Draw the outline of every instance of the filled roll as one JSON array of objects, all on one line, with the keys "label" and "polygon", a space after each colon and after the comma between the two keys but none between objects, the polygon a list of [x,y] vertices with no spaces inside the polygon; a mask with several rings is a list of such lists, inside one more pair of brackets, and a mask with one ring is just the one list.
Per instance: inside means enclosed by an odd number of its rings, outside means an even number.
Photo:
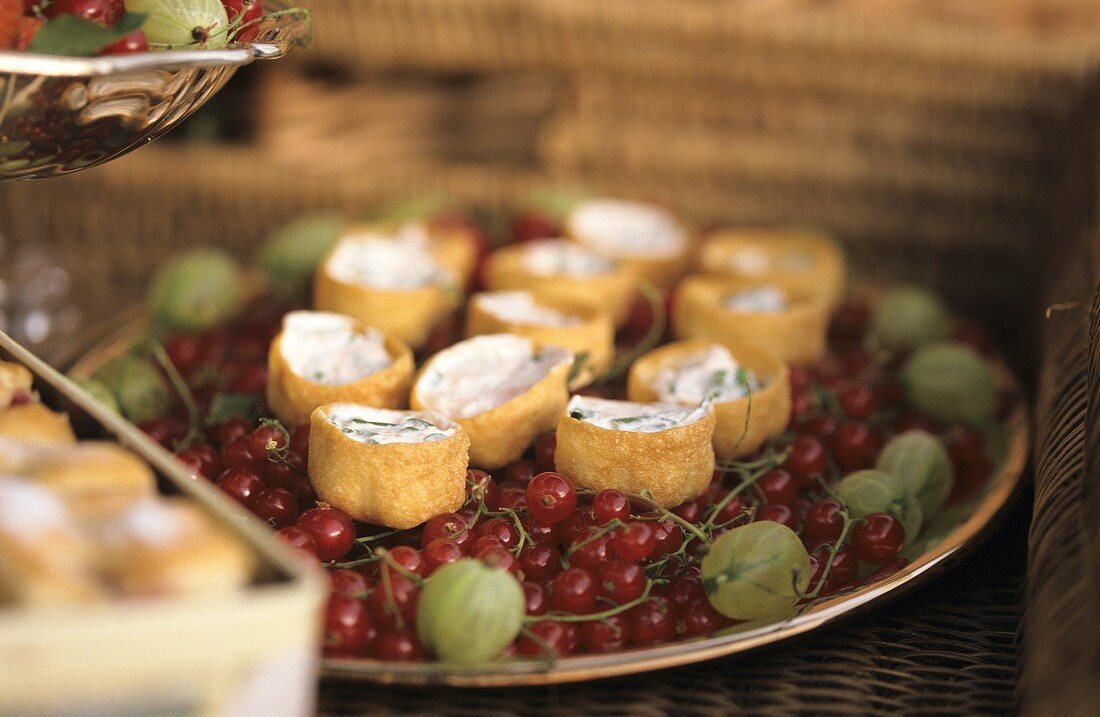
[{"label": "filled roll", "polygon": [[628,399],[638,402],[660,402],[688,408],[698,406],[709,399],[713,404],[716,421],[713,442],[716,455],[721,459],[738,458],[754,453],[769,439],[784,431],[788,422],[791,408],[791,393],[787,367],[771,354],[749,346],[730,347],[704,340],[686,340],[668,344],[643,355],[631,367],[627,383]]},{"label": "filled roll", "polygon": [[284,316],[282,330],[270,346],[268,364],[267,403],[277,417],[287,425],[299,425],[308,422],[313,410],[321,405],[338,401],[348,401],[381,408],[406,408],[414,370],[412,351],[401,340],[365,326],[348,316],[325,312],[295,311]]},{"label": "filled roll", "polygon": [[181,498],[169,499],[150,497],[129,504],[116,511],[107,512],[91,522],[92,530],[101,549],[100,563],[103,576],[115,593],[128,597],[156,597],[179,596],[208,597],[238,590],[248,583],[255,569],[255,558],[247,547],[224,528],[216,524],[195,505]]},{"label": "filled roll", "polygon": [[837,243],[827,235],[810,231],[790,229],[726,229],[711,234],[704,241],[699,253],[698,266],[704,272],[724,275],[748,281],[770,283],[793,292],[810,295],[818,295],[829,306],[834,305],[844,293],[847,271],[844,254]]},{"label": "filled roll", "polygon": [[528,338],[511,334],[494,334],[474,337],[457,343],[433,356],[422,369],[413,387],[411,402],[412,408],[435,411],[458,423],[470,437],[470,462],[475,466],[491,470],[518,459],[537,435],[552,430],[568,399],[567,379],[575,357],[568,349],[540,344]]},{"label": "filled roll", "polygon": [[415,350],[423,346],[434,328],[459,306],[461,294],[457,277],[422,248],[407,242],[395,241],[387,237],[367,234],[345,237],[321,263],[315,283],[315,306],[317,310],[345,314],[400,339]]},{"label": "filled roll", "polygon": [[317,408],[311,418],[308,466],[311,482],[320,499],[344,511],[357,520],[398,529],[413,528],[437,514],[454,511],[464,502],[470,440],[460,425],[436,413],[419,411],[396,411],[373,408],[351,403],[335,403]]},{"label": "filled roll", "polygon": [[674,333],[679,338],[704,339],[731,346],[752,345],[772,354],[785,363],[804,364],[817,359],[825,350],[828,310],[818,295],[783,289],[774,285],[713,276],[690,276],[678,286],[673,300],[671,316]]},{"label": "filled roll", "polygon": [[574,396],[557,422],[555,461],[557,470],[581,485],[593,490],[614,489],[634,495],[648,494],[658,504],[668,509],[703,493],[712,479],[715,457],[712,441],[716,420],[710,405],[686,408],[665,404],[639,403]]},{"label": "filled roll", "polygon": [[562,239],[544,239],[501,248],[491,254],[485,266],[485,282],[488,289],[496,291],[525,290],[540,300],[588,306],[593,309],[608,311],[616,325],[622,324],[628,317],[636,291],[636,276],[620,263],[608,259],[573,242]]},{"label": "filled roll", "polygon": [[32,442],[70,444],[75,443],[76,439],[66,414],[54,411],[35,401],[10,406],[4,410],[0,410],[0,436]]},{"label": "filled roll", "polygon": [[516,290],[478,293],[472,296],[468,306],[466,330],[467,337],[485,334],[508,333],[527,337],[541,344],[559,346],[572,351],[578,364],[570,388],[575,389],[590,383],[609,369],[614,357],[614,327],[609,314],[591,307],[548,299],[537,299],[529,292]]},{"label": "filled roll", "polygon": [[683,275],[688,267],[692,241],[691,233],[686,224],[665,209],[647,204],[614,200],[601,199],[581,202],[573,206],[565,217],[564,226],[568,236],[593,252],[624,264],[640,278],[659,287],[670,287]]}]

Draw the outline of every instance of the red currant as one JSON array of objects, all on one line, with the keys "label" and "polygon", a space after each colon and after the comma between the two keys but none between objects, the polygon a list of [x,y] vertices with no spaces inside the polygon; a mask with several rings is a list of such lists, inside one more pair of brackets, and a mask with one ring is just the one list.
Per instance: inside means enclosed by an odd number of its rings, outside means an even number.
[{"label": "red currant", "polygon": [[475,536],[468,528],[468,524],[465,518],[455,513],[443,513],[428,520],[421,531],[421,545],[425,547],[430,543],[439,540],[452,541],[467,553],[472,544]]},{"label": "red currant", "polygon": [[586,614],[592,612],[595,606],[598,593],[597,583],[590,572],[582,568],[573,567],[563,571],[553,581],[551,604],[554,609],[577,614]]},{"label": "red currant", "polygon": [[680,611],[680,623],[684,634],[688,636],[699,636],[708,635],[730,624],[729,619],[717,612],[706,598],[696,598]]},{"label": "red currant", "polygon": [[297,521],[297,526],[309,532],[314,538],[318,557],[325,562],[336,560],[347,554],[355,543],[355,528],[350,518],[342,511],[335,508],[324,507],[310,509],[301,514]]},{"label": "red currant", "polygon": [[249,449],[249,436],[240,436],[230,441],[222,446],[221,456],[223,465],[226,469],[239,467],[244,468],[251,468],[259,464],[255,461]]},{"label": "red currant", "polygon": [[574,623],[551,620],[541,620],[530,626],[529,631],[534,635],[536,639],[524,635],[517,640],[516,647],[519,654],[531,656],[545,656],[548,648],[556,656],[566,656],[570,654],[576,649],[577,641],[577,629]]},{"label": "red currant", "polygon": [[626,613],[631,639],[634,644],[640,646],[647,646],[669,641],[675,636],[675,623],[673,611],[667,599],[659,595],[650,597],[645,602],[631,609]]},{"label": "red currant", "polygon": [[315,539],[311,533],[297,526],[290,526],[276,531],[276,537],[278,538],[295,550],[317,557],[317,548]]},{"label": "red currant", "polygon": [[655,532],[650,523],[642,521],[629,521],[625,527],[615,532],[612,538],[612,546],[616,554],[625,561],[638,561],[646,558],[655,550],[657,543]]},{"label": "red currant", "polygon": [[293,524],[299,515],[299,509],[297,500],[289,490],[279,487],[271,486],[262,489],[250,499],[248,505],[256,515],[274,527],[279,528],[287,527]]},{"label": "red currant", "polygon": [[385,629],[378,632],[371,644],[371,655],[376,659],[394,662],[407,662],[423,660],[427,654],[425,649],[419,641],[414,630],[407,629]]},{"label": "red currant", "polygon": [[525,581],[521,583],[523,589],[525,598],[525,611],[527,615],[535,616],[542,615],[549,611],[550,607],[550,603],[545,589],[541,584]]},{"label": "red currant", "polygon": [[401,545],[390,549],[386,555],[382,568],[390,574],[395,575],[406,573],[423,576],[426,568],[422,553],[413,547]]},{"label": "red currant", "polygon": [[477,537],[489,536],[496,537],[504,548],[510,549],[515,546],[519,539],[515,527],[510,519],[502,517],[496,517],[482,523],[475,528],[475,533]]},{"label": "red currant", "polygon": [[614,615],[602,620],[593,620],[581,623],[579,630],[579,639],[582,645],[590,652],[599,654],[612,652],[622,649],[629,640],[627,619],[622,615]]},{"label": "red currant", "polygon": [[631,512],[630,500],[622,493],[616,490],[602,490],[593,498],[592,509],[596,522],[601,525],[617,520],[624,522],[630,518]]},{"label": "red currant", "polygon": [[825,476],[828,469],[828,458],[824,447],[818,439],[812,436],[798,435],[793,441],[790,447],[790,453],[782,466],[802,485],[808,485],[815,476]]},{"label": "red currant", "polygon": [[842,411],[851,419],[861,421],[869,419],[878,409],[878,402],[875,393],[870,387],[862,384],[851,384],[838,391],[838,402]]},{"label": "red currant", "polygon": [[339,655],[360,655],[373,635],[373,629],[365,602],[353,596],[341,594],[334,594],[329,599],[326,609],[324,629],[324,646],[329,653]]},{"label": "red currant", "polygon": [[845,472],[849,472],[872,467],[881,447],[881,441],[868,424],[859,422],[843,422],[831,439],[832,449],[838,463]]},{"label": "red currant", "polygon": [[114,26],[122,16],[124,9],[122,0],[54,0],[48,7],[46,13],[48,17],[54,17],[65,14],[78,16],[86,20],[107,26]]},{"label": "red currant", "polygon": [[646,582],[645,574],[637,564],[615,559],[609,559],[599,566],[598,571],[600,594],[616,604],[625,604],[641,596],[645,590]]},{"label": "red currant", "polygon": [[254,430],[248,439],[249,451],[254,460],[258,462],[267,461],[270,453],[274,451],[280,451],[286,447],[288,442],[288,436],[279,426],[268,424]]},{"label": "red currant", "polygon": [[576,506],[577,498],[573,483],[560,474],[553,472],[544,472],[533,477],[527,487],[526,493],[528,510],[533,518],[545,523],[557,523],[567,519]]},{"label": "red currant", "polygon": [[666,519],[656,523],[654,527],[654,534],[656,545],[651,557],[656,558],[675,551],[683,544],[684,536],[682,528],[672,521]]},{"label": "red currant", "polygon": [[569,562],[575,566],[591,570],[595,570],[609,558],[611,550],[611,540],[610,535],[601,532],[600,528],[594,526],[581,533],[573,544],[573,551],[569,556]]},{"label": "red currant", "polygon": [[561,554],[557,549],[545,543],[536,542],[522,550],[519,557],[520,566],[527,579],[544,580],[554,576],[561,570],[560,560]]},{"label": "red currant", "polygon": [[388,579],[380,581],[368,599],[371,615],[375,624],[384,630],[398,627],[400,623],[411,624],[415,618],[416,610],[419,598],[419,588],[412,580],[390,571]]},{"label": "red currant", "polygon": [[824,498],[815,502],[810,508],[804,520],[803,533],[812,543],[833,543],[839,538],[843,528],[843,520],[841,514],[844,509],[843,504],[834,499]]},{"label": "red currant", "polygon": [[535,445],[535,463],[539,470],[544,471],[555,471],[556,434],[553,432],[540,435],[536,440]]},{"label": "red currant", "polygon": [[341,568],[328,571],[328,576],[330,580],[332,593],[338,595],[343,595],[360,598],[364,597],[368,589],[367,579],[360,573],[354,570]]},{"label": "red currant", "polygon": [[423,549],[423,556],[426,569],[426,574],[430,574],[442,565],[456,561],[465,556],[461,547],[453,541],[440,538],[428,543]]},{"label": "red currant", "polygon": [[199,340],[195,336],[181,335],[172,335],[164,341],[164,349],[170,361],[181,375],[190,374],[202,358]]},{"label": "red currant", "polygon": [[696,599],[705,599],[706,595],[698,567],[692,567],[685,573],[675,578],[669,583],[668,594],[668,599],[675,609],[682,610],[692,601]]},{"label": "red currant", "polygon": [[770,470],[760,477],[754,485],[755,490],[765,502],[778,504],[789,505],[798,497],[798,486],[793,477],[788,471],[779,468]]},{"label": "red currant", "polygon": [[883,513],[870,513],[851,529],[851,542],[852,550],[859,559],[872,565],[884,565],[895,559],[905,543],[905,533],[900,521],[891,515]]},{"label": "red currant", "polygon": [[772,521],[784,524],[792,529],[796,528],[793,512],[787,505],[779,504],[765,504],[758,509],[755,519],[757,521]]},{"label": "red currant", "polygon": [[524,459],[520,459],[510,464],[505,468],[503,477],[504,481],[513,482],[526,486],[534,476],[536,471],[535,466],[531,461]]}]

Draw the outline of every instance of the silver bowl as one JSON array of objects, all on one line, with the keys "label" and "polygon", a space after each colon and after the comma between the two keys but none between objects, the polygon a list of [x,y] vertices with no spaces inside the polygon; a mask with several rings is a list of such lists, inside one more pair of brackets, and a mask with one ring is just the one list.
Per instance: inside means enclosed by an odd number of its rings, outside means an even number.
[{"label": "silver bowl", "polygon": [[312,36],[308,13],[282,12],[262,22],[253,41],[246,43],[232,43],[218,50],[155,51],[115,56],[84,58],[6,51],[0,52],[0,180],[54,177],[91,167],[120,156],[159,137],[182,121],[219,91],[238,68],[257,60],[276,59],[286,54],[292,46],[308,44]]}]

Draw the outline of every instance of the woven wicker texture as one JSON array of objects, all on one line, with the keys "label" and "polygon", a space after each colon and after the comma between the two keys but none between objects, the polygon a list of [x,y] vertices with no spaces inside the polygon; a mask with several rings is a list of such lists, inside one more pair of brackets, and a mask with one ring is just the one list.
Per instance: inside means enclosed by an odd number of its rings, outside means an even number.
[{"label": "woven wicker texture", "polygon": [[1097,410],[1100,385],[1095,356],[1100,327],[1100,294],[1096,291],[1095,237],[1094,233],[1065,256],[1050,294],[1052,304],[1044,340],[1044,358],[1036,410],[1037,438],[1034,517],[1029,544],[1028,607],[1025,625],[1026,664],[1021,683],[1021,702],[1025,715],[1093,715],[1100,700],[1100,685],[1096,678],[1100,665],[1100,618],[1093,609],[1098,588],[1097,481],[1098,458]]}]

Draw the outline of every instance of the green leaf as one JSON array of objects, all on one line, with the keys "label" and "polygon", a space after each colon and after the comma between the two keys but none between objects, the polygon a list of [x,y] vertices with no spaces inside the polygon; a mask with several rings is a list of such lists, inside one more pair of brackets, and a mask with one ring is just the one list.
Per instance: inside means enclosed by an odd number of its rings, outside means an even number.
[{"label": "green leaf", "polygon": [[206,421],[207,425],[214,425],[222,423],[234,417],[244,417],[252,423],[259,417],[259,409],[256,397],[248,394],[224,393],[218,393],[213,397]]},{"label": "green leaf", "polygon": [[94,56],[101,50],[123,36],[141,27],[148,15],[141,13],[126,13],[114,27],[106,27],[83,19],[74,15],[59,15],[48,20],[38,31],[29,47],[30,52],[71,56]]}]

